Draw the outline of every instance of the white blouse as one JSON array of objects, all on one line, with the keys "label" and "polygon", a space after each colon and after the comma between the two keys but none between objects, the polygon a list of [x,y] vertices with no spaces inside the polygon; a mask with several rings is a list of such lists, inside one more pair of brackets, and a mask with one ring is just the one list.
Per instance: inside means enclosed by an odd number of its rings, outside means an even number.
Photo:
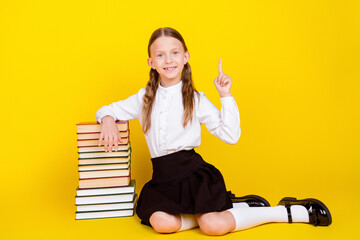
[{"label": "white blouse", "polygon": [[[222,107],[220,112],[215,105],[210,102],[204,93],[200,92],[199,98],[195,93],[195,101],[193,118],[190,124],[190,120],[185,128],[183,126],[183,112],[184,112],[182,100],[182,80],[178,84],[166,88],[159,85],[156,95],[151,117],[151,127],[145,136],[149,149],[152,158],[162,156],[182,150],[190,150],[200,145],[201,139],[201,124],[204,124],[211,133],[229,144],[236,144],[241,134],[239,112],[233,96],[220,98]],[[131,96],[124,100],[112,103],[99,109],[96,114],[96,119],[100,124],[102,118],[107,115],[111,116],[116,120],[122,120],[127,121],[138,117],[142,126],[141,117],[143,98],[145,92],[145,88],[141,88],[138,93]]]}]

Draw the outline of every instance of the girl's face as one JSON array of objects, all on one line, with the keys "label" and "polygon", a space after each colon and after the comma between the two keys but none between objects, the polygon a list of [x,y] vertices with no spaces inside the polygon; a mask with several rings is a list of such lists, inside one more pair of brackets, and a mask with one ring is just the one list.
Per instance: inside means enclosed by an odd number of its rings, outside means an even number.
[{"label": "girl's face", "polygon": [[161,85],[166,87],[174,85],[180,82],[181,77],[181,73],[185,64],[188,62],[190,56],[189,52],[185,52],[182,43],[178,39],[171,37],[167,37],[163,36],[155,40],[150,47],[150,57],[147,61],[149,66],[157,71],[160,75]]}]

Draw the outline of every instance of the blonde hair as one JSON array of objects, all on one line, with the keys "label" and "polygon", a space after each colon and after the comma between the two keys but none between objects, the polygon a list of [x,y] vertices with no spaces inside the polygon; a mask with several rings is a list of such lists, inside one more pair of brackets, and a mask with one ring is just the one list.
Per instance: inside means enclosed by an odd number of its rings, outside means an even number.
[{"label": "blonde hair", "polygon": [[[192,79],[191,68],[188,62],[184,66],[181,74],[182,88],[182,99],[184,109],[183,120],[183,127],[185,128],[189,121],[192,122],[193,114],[194,103],[195,103],[194,93],[199,94],[195,88]],[[145,94],[143,98],[142,117],[142,128],[145,134],[148,132],[151,126],[151,115],[154,102],[156,95],[157,89],[159,85],[159,74],[155,69],[151,68],[150,71],[150,78],[146,86],[146,90]],[[148,46],[148,55],[150,58],[150,48],[153,42],[158,38],[164,36],[172,37],[178,39],[182,44],[185,52],[189,51],[188,50],[184,40],[179,32],[172,28],[167,27],[163,28],[160,28],[154,31],[150,38]]]}]

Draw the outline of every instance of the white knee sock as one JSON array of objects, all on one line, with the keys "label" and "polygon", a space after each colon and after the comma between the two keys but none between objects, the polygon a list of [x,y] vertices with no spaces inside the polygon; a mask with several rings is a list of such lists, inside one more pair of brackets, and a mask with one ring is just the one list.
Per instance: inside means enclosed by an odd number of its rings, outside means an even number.
[{"label": "white knee sock", "polygon": [[[278,206],[274,207],[270,207],[238,208],[233,208],[226,210],[231,212],[234,217],[236,224],[234,231],[242,230],[254,227],[265,223],[274,222],[288,222],[288,215],[285,206]],[[300,205],[291,206],[291,210],[292,218],[293,222],[309,222],[309,216],[306,208]]]},{"label": "white knee sock", "polygon": [[181,218],[181,227],[178,231],[178,232],[191,229],[197,227],[198,225],[195,215],[191,214],[180,214]]},{"label": "white knee sock", "polygon": [[237,203],[233,203],[233,208],[237,208],[248,207],[250,206],[245,202],[239,202]]}]

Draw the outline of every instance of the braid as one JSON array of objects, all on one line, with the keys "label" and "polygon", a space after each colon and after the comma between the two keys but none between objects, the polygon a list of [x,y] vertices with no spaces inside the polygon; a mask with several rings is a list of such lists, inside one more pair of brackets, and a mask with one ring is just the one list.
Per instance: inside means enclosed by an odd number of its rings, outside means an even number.
[{"label": "braid", "polygon": [[158,72],[154,69],[151,68],[150,73],[150,78],[146,86],[146,90],[145,94],[143,98],[142,117],[142,125],[143,131],[146,135],[151,126],[151,117],[152,109],[156,94],[159,83],[159,76]]},{"label": "braid", "polygon": [[199,97],[199,93],[196,90],[193,84],[192,77],[191,68],[189,63],[186,63],[183,69],[181,78],[183,83],[182,87],[183,105],[184,109],[183,120],[183,127],[185,128],[189,121],[192,122],[193,115],[194,101],[195,103],[194,93],[196,93]]}]

